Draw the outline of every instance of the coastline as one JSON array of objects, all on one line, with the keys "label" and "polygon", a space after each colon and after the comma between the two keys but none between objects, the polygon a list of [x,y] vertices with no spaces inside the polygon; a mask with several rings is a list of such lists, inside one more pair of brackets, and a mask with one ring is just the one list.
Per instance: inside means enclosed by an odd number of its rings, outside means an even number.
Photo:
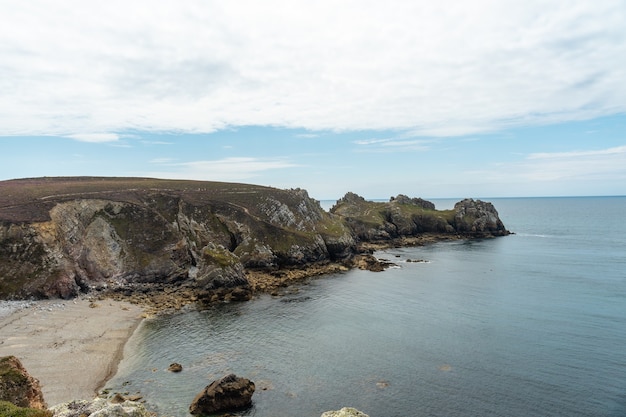
[{"label": "coastline", "polygon": [[44,398],[49,406],[80,399],[89,400],[95,398],[98,392],[115,373],[122,358],[125,344],[142,321],[143,308],[128,302],[106,299],[93,301],[87,297],[70,300],[52,300],[25,302],[0,302],[0,352],[0,356],[15,355],[23,363],[29,374],[40,381]]}]

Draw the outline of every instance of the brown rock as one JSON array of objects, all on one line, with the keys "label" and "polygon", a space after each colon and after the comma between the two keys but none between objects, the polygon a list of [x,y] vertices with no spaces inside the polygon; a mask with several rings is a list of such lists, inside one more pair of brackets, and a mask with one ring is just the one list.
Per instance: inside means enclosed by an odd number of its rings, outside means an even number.
[{"label": "brown rock", "polygon": [[249,407],[252,402],[251,398],[255,390],[255,384],[246,378],[238,377],[232,373],[220,379],[214,381],[198,394],[190,405],[189,409],[190,413],[195,415],[202,414],[211,414],[221,412],[232,411]]},{"label": "brown rock", "polygon": [[181,364],[177,363],[173,363],[168,367],[168,371],[176,373],[183,371],[181,370],[183,369]]},{"label": "brown rock", "polygon": [[0,358],[0,400],[11,402],[17,406],[22,407],[41,409],[46,409],[47,405],[44,400],[38,380],[30,376],[18,358],[14,356],[7,356]]}]

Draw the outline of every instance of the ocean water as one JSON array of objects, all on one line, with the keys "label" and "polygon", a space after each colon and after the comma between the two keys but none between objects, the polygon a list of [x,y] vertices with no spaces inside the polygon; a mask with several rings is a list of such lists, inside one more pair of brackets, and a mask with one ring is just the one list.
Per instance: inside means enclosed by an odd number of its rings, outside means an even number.
[{"label": "ocean water", "polygon": [[[146,320],[127,344],[119,372],[106,386],[117,391],[142,394],[150,409],[162,416],[188,417],[187,409],[194,396],[211,381],[233,371],[256,382],[253,407],[239,415],[254,416],[317,417],[325,411],[352,405],[373,417],[470,416],[626,416],[626,197],[600,198],[547,198],[491,199],[507,227],[517,234],[501,238],[440,243],[423,247],[387,250],[376,255],[394,261],[397,266],[380,273],[357,270],[312,280],[283,297],[262,296],[251,302],[218,305],[206,311],[188,311]],[[183,364],[183,372],[176,375],[165,370],[172,361]],[[454,202],[434,200],[440,209]]]}]

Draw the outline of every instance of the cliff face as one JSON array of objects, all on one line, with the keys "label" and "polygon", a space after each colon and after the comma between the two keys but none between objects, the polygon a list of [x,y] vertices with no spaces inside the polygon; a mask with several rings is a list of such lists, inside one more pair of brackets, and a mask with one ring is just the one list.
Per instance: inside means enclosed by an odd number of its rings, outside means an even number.
[{"label": "cliff face", "polygon": [[95,289],[116,289],[139,291],[176,286],[200,292],[228,288],[248,286],[245,271],[252,268],[268,270],[348,259],[356,253],[358,241],[382,240],[428,232],[459,233],[474,236],[502,235],[507,233],[491,204],[466,200],[451,212],[436,211],[422,200],[401,196],[388,203],[370,203],[349,192],[328,214],[303,190],[284,190],[241,184],[135,179],[72,178],[0,181],[0,298],[66,298]]}]

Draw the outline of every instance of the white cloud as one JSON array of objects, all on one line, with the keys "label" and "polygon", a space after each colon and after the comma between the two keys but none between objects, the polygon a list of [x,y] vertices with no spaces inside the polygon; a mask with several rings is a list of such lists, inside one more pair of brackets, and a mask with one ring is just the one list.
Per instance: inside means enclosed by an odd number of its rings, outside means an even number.
[{"label": "white cloud", "polygon": [[362,147],[359,151],[372,152],[420,151],[425,151],[430,149],[430,145],[434,140],[416,139],[389,138],[383,139],[372,138],[372,139],[355,140],[353,143]]},{"label": "white cloud", "polygon": [[79,133],[73,134],[67,136],[68,138],[73,139],[78,141],[96,143],[112,142],[116,142],[120,139],[119,135],[112,133]]},{"label": "white cloud", "polygon": [[550,153],[533,153],[528,155],[528,159],[561,160],[579,160],[585,158],[591,158],[599,156],[616,156],[623,157],[626,153],[626,146],[619,146],[606,149],[598,150],[574,151]]},{"label": "white cloud", "polygon": [[296,167],[297,165],[286,160],[280,159],[265,159],[245,157],[233,157],[217,160],[195,161],[180,163],[170,163],[166,160],[153,160],[152,162],[162,164],[162,171],[149,173],[147,176],[165,178],[187,179],[192,178],[200,180],[221,181],[241,181],[256,177],[266,171]]},{"label": "white cloud", "polygon": [[527,195],[538,195],[537,189],[552,190],[542,193],[546,195],[561,195],[563,190],[587,189],[587,193],[591,194],[598,193],[603,184],[610,184],[620,190],[626,182],[626,146],[619,146],[610,148],[593,150],[544,153],[533,153],[516,162],[499,163],[483,169],[464,172],[463,177],[466,184],[481,183],[495,184],[518,187],[523,187],[528,190]]},{"label": "white cloud", "polygon": [[626,182],[626,145],[612,148],[596,150],[530,154],[527,159],[520,165],[523,171],[522,176],[534,181],[588,180],[613,180],[620,179]]},{"label": "white cloud", "polygon": [[242,0],[236,2],[148,0],[95,2],[34,0],[26,2],[4,1],[0,18],[0,135],[57,134],[87,140],[79,132],[167,131],[208,132],[230,126],[261,125],[338,130],[386,129],[406,130],[419,135],[462,135],[515,126],[584,119],[626,112],[626,20],[622,0],[527,0],[454,0],[442,2],[390,1],[348,1]]},{"label": "white cloud", "polygon": [[149,161],[150,164],[169,164],[174,162],[176,160],[172,158],[163,157],[165,158],[155,158]]}]

